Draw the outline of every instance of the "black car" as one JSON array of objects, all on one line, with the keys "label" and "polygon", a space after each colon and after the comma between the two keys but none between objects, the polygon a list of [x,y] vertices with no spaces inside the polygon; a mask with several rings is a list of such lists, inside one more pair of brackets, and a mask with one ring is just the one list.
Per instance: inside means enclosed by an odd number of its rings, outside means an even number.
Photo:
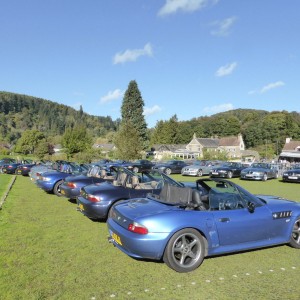
[{"label": "black car", "polygon": [[29,173],[32,167],[36,165],[35,163],[24,163],[26,164],[21,164],[18,166],[17,167],[15,171],[15,174],[19,175],[28,176],[29,176]]},{"label": "black car", "polygon": [[11,163],[16,163],[16,160],[14,159],[8,158],[4,158],[0,160],[0,173],[3,173],[3,170],[2,170],[4,166],[6,166]]},{"label": "black car", "polygon": [[210,172],[210,177],[218,177],[227,178],[240,177],[241,171],[247,167],[241,163],[237,162],[227,162],[223,164],[222,165],[212,168]]},{"label": "black car", "polygon": [[127,168],[131,170],[135,173],[143,172],[146,171],[150,171],[155,164],[148,160],[146,160],[140,159],[142,160],[138,160],[134,161],[127,166]]},{"label": "black car", "polygon": [[16,170],[19,165],[21,165],[21,163],[13,162],[15,163],[11,163],[5,164],[2,166],[2,173],[9,174],[15,174]]},{"label": "black car", "polygon": [[159,170],[163,172],[168,175],[173,174],[181,174],[181,169],[188,165],[187,163],[182,160],[170,160],[164,162],[155,164],[152,169],[155,170]]},{"label": "black car", "polygon": [[300,183],[300,164],[294,166],[293,169],[288,170],[284,172],[283,171],[282,177],[282,181],[287,182],[293,182]]}]

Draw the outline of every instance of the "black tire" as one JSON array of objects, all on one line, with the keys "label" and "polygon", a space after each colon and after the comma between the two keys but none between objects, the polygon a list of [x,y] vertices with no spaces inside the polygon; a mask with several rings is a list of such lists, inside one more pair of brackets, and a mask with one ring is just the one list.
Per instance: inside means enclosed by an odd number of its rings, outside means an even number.
[{"label": "black tire", "polygon": [[203,177],[203,172],[200,168],[197,173],[197,176],[201,177],[202,175]]},{"label": "black tire", "polygon": [[168,175],[170,175],[172,171],[171,170],[170,168],[166,168],[164,173]]},{"label": "black tire", "polygon": [[233,176],[232,170],[231,172],[230,170],[227,174],[227,178],[231,179]]},{"label": "black tire", "polygon": [[268,177],[266,173],[265,173],[262,178],[262,181],[267,181]]},{"label": "black tire", "polygon": [[56,182],[53,189],[53,192],[56,196],[60,197],[64,196],[61,194],[60,187],[63,182],[63,180],[59,180],[61,181]]},{"label": "black tire", "polygon": [[164,252],[163,260],[169,267],[178,272],[189,272],[194,270],[200,266],[203,261],[205,254],[205,244],[204,237],[196,230],[192,228],[185,228],[175,233],[171,238],[168,243]]},{"label": "black tire", "polygon": [[290,240],[289,245],[294,248],[300,249],[300,218],[298,218],[295,222],[293,226]]}]

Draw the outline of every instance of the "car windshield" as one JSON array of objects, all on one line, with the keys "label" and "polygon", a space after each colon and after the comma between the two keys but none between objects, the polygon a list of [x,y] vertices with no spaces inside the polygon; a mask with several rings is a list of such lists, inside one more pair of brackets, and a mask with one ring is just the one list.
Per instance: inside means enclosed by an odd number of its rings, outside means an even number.
[{"label": "car windshield", "polygon": [[176,181],[162,172],[156,171],[154,170],[148,173],[143,173],[143,175],[147,174],[148,177],[149,175],[150,180],[154,180],[159,182],[160,181],[164,181],[162,182],[167,183],[176,186],[185,186],[181,183]]}]

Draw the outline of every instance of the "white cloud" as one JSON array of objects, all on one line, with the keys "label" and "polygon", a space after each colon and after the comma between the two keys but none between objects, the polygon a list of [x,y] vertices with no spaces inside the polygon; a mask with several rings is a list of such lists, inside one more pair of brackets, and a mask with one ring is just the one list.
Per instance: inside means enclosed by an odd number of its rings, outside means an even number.
[{"label": "white cloud", "polygon": [[264,93],[272,89],[280,87],[285,85],[285,83],[281,81],[276,81],[278,82],[271,83],[263,87],[260,91],[260,93]]},{"label": "white cloud", "polygon": [[114,56],[113,61],[114,64],[125,63],[131,61],[136,61],[139,57],[144,56],[149,56],[149,57],[153,56],[153,51],[152,47],[150,43],[148,43],[141,49],[131,49],[133,50],[128,49],[126,50],[122,53],[118,53]]},{"label": "white cloud", "polygon": [[249,95],[256,94],[261,94],[273,89],[280,87],[285,85],[285,83],[281,81],[276,81],[278,82],[270,83],[262,87],[261,89],[257,90],[253,90],[248,92]]},{"label": "white cloud", "polygon": [[107,103],[120,98],[123,97],[124,93],[124,92],[119,89],[115,89],[114,91],[109,91],[106,96],[101,97],[100,102],[100,103],[104,104],[102,103]]},{"label": "white cloud", "polygon": [[161,111],[161,107],[157,106],[159,105],[155,105],[151,107],[145,107],[144,110],[144,114],[145,116],[149,116],[159,112]]},{"label": "white cloud", "polygon": [[236,20],[236,17],[232,17],[225,19],[221,21],[217,21],[211,24],[215,27],[215,29],[211,31],[212,36],[213,35],[222,36],[227,36],[230,32],[230,30]]},{"label": "white cloud", "polygon": [[193,12],[201,9],[210,4],[215,4],[219,1],[217,0],[166,0],[166,1],[163,7],[159,10],[158,15],[161,16],[172,14],[176,13],[178,11],[189,12]]},{"label": "white cloud", "polygon": [[232,62],[234,63],[228,64],[226,65],[221,67],[217,70],[215,74],[217,77],[221,77],[226,76],[231,74],[237,66],[237,62]]},{"label": "white cloud", "polygon": [[230,103],[227,103],[223,104],[209,107],[205,107],[203,110],[204,113],[209,114],[214,114],[227,111],[229,110],[233,110],[234,108],[234,106]]}]

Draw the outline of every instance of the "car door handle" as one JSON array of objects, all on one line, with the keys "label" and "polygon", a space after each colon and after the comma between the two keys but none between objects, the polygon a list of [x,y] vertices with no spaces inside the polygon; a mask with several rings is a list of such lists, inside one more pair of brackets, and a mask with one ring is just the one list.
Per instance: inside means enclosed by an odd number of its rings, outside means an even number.
[{"label": "car door handle", "polygon": [[222,222],[228,222],[231,220],[228,218],[220,218],[219,221]]}]

